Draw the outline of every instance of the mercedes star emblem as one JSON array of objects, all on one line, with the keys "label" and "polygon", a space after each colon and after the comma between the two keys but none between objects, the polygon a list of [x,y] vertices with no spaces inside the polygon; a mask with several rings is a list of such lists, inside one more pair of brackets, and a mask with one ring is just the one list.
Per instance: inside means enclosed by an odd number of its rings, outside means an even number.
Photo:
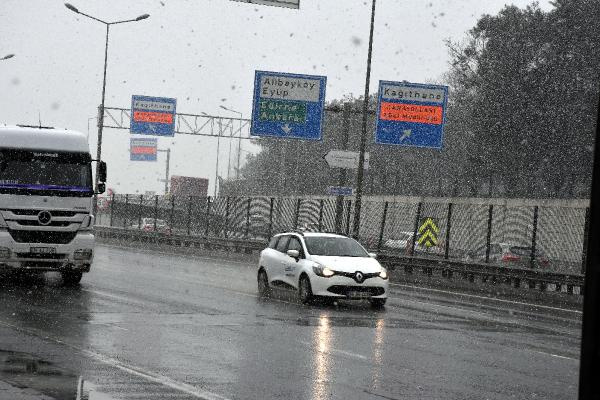
[{"label": "mercedes star emblem", "polygon": [[46,225],[50,224],[52,217],[50,213],[50,212],[43,210],[45,211],[40,211],[38,214],[38,220],[41,225]]}]

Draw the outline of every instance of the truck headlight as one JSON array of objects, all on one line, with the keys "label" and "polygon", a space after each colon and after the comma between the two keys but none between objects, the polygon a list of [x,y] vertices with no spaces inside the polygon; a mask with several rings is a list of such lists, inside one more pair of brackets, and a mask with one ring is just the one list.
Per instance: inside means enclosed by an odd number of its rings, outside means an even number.
[{"label": "truck headlight", "polygon": [[11,250],[8,248],[4,247],[0,247],[0,259],[6,259],[10,258],[11,254]]},{"label": "truck headlight", "polygon": [[323,277],[330,277],[334,275],[335,271],[325,266],[318,264],[313,266],[313,270],[316,275]]},{"label": "truck headlight", "polygon": [[1,212],[0,214],[0,230],[6,229],[7,227],[7,225],[3,217],[2,216]]},{"label": "truck headlight", "polygon": [[79,249],[75,251],[73,256],[75,260],[89,260],[91,259],[93,254],[92,249]]},{"label": "truck headlight", "polygon": [[379,277],[383,279],[388,279],[388,274],[386,269],[384,268],[383,267],[380,273],[379,272]]},{"label": "truck headlight", "polygon": [[93,229],[94,223],[94,216],[90,215],[89,215],[85,217],[81,224],[80,230],[84,231],[88,231]]}]

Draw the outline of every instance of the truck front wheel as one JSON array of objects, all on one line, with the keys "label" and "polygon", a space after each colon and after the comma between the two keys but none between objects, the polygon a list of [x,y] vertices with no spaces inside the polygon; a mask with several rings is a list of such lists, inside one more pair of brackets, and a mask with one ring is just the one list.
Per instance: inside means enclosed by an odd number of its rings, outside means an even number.
[{"label": "truck front wheel", "polygon": [[83,274],[81,271],[77,271],[69,270],[70,271],[65,271],[61,272],[61,273],[63,280],[63,285],[66,286],[75,286],[80,283]]}]

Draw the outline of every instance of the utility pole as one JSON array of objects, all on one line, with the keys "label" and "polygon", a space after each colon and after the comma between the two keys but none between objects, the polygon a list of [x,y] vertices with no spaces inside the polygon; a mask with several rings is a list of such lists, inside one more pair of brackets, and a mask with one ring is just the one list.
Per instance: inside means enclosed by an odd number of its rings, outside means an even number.
[{"label": "utility pole", "polygon": [[367,64],[363,110],[362,128],[360,140],[359,155],[359,162],[357,174],[357,181],[353,229],[353,236],[358,240],[360,227],[360,218],[362,203],[363,182],[364,170],[364,165],[367,131],[367,125],[369,98],[369,92],[371,68],[372,51],[373,41],[374,24],[376,5],[376,0],[372,0],[372,7],[370,31],[368,51]]}]

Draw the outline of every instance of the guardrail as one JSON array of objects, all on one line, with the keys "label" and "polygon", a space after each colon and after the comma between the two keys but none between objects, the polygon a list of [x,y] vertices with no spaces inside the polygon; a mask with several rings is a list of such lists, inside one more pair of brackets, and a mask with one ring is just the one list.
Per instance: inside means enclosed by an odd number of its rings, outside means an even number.
[{"label": "guardrail", "polygon": [[[486,264],[417,256],[409,256],[387,252],[379,252],[378,257],[379,262],[390,270],[410,275],[420,272],[424,275],[430,277],[437,275],[447,280],[461,279],[471,283],[496,284],[507,284],[515,288],[523,288],[537,290],[544,292],[562,292],[579,295],[583,294],[584,276],[577,274],[560,273],[535,269],[527,269]],[[144,243],[162,244],[171,246],[222,250],[249,253],[257,252],[265,248],[266,241],[253,239],[198,236],[179,234],[168,234],[157,232],[111,227],[95,226],[95,233],[97,237]]]}]

